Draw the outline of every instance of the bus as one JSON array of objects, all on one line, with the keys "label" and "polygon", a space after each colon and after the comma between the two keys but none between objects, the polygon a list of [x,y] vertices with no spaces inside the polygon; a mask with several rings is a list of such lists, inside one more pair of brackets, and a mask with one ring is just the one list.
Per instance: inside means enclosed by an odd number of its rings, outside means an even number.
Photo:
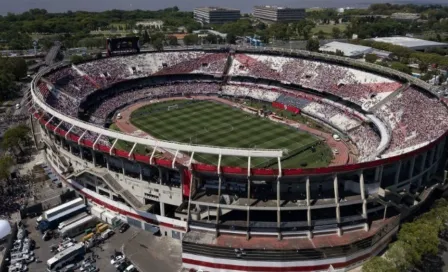
[{"label": "bus", "polygon": [[98,219],[94,216],[90,215],[88,216],[83,218],[71,224],[64,227],[60,230],[60,233],[62,237],[73,237],[78,235],[84,232],[85,230],[95,226],[98,221]]},{"label": "bus", "polygon": [[43,219],[45,219],[50,220],[50,219],[55,217],[59,214],[69,210],[82,204],[85,204],[83,199],[81,198],[77,198],[73,200],[55,207],[46,211],[44,211],[42,218]]},{"label": "bus", "polygon": [[68,263],[79,257],[84,254],[85,254],[85,248],[84,243],[78,243],[73,246],[65,249],[62,251],[58,253],[53,257],[51,259],[47,260],[47,271],[50,272],[55,271],[63,267]]},{"label": "bus", "polygon": [[59,232],[62,228],[63,228],[80,220],[88,216],[89,214],[86,213],[82,213],[65,221],[60,223],[58,227]]},{"label": "bus", "polygon": [[42,233],[49,229],[56,229],[60,223],[82,212],[86,211],[87,207],[81,197],[77,199],[69,202],[47,211],[43,215],[40,222],[38,224],[39,229]]}]

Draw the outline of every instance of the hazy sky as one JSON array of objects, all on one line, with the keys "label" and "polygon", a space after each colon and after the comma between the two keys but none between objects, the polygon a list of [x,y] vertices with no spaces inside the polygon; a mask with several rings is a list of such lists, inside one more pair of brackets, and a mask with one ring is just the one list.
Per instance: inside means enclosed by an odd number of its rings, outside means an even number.
[{"label": "hazy sky", "polygon": [[[331,0],[224,0],[132,0],[0,0],[0,14],[5,14],[8,12],[22,12],[32,8],[44,8],[51,12],[57,12],[70,10],[74,11],[78,10],[99,11],[113,9],[122,9],[126,10],[135,9],[147,9],[154,10],[177,5],[182,10],[191,10],[195,7],[200,6],[206,6],[217,5],[229,7],[238,8],[245,12],[250,12],[253,5],[262,4],[274,4],[295,7],[344,7],[348,6],[357,7],[364,7],[372,3],[387,2],[404,3],[415,2],[417,1],[403,0],[341,0],[337,1]],[[447,4],[447,0],[416,0],[421,3],[434,3]]]}]

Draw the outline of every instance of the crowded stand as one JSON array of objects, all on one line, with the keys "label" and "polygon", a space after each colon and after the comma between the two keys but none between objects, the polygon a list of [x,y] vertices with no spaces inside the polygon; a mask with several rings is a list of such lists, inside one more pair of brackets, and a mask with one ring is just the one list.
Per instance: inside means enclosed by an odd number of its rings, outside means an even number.
[{"label": "crowded stand", "polygon": [[385,154],[409,147],[414,146],[434,140],[441,136],[448,128],[448,121],[446,117],[448,113],[447,108],[436,97],[432,97],[413,87],[409,87],[395,98],[389,101],[377,110],[375,114],[388,123],[392,130],[392,137],[391,142]]},{"label": "crowded stand", "polygon": [[399,88],[402,84],[386,78],[362,71],[322,62],[275,56],[254,55],[236,54],[230,72],[233,75],[246,75],[255,77],[286,81],[308,88],[323,92],[328,92],[348,100],[359,105],[363,105],[367,109],[374,105]]},{"label": "crowded stand", "polygon": [[222,89],[222,95],[241,97],[247,98],[249,97],[254,99],[263,101],[272,102],[276,100],[280,95],[280,93],[262,88],[255,85],[225,85]]},{"label": "crowded stand", "polygon": [[91,115],[90,121],[99,125],[104,125],[105,119],[108,115],[117,109],[137,101],[142,100],[156,99],[162,97],[167,97],[185,95],[204,95],[213,93],[217,94],[220,87],[217,83],[193,83],[187,84],[173,84],[158,86],[154,86],[120,93],[111,98],[103,100]]},{"label": "crowded stand", "polygon": [[114,83],[132,78],[136,78],[148,76],[157,73],[163,74],[188,73],[198,70],[207,73],[222,73],[227,59],[226,54],[220,53],[207,53],[196,51],[192,52],[178,52],[162,53],[140,54],[131,56],[106,58],[93,62],[89,62],[78,65],[79,69],[83,71],[94,80],[98,82],[103,87]]},{"label": "crowded stand", "polygon": [[356,144],[358,148],[359,154],[358,161],[362,162],[374,159],[374,155],[380,143],[380,138],[369,126],[365,125],[359,125],[359,126],[349,131],[348,134],[351,139]]},{"label": "crowded stand", "polygon": [[[118,109],[141,100],[155,99],[163,97],[216,94],[254,99],[293,107],[306,114],[330,125],[351,138],[358,145],[359,161],[369,160],[380,154],[386,155],[430,142],[443,134],[448,127],[448,123],[445,119],[448,110],[437,98],[427,95],[415,88],[375,74],[342,66],[316,61],[279,56],[219,53],[194,52],[168,52],[107,58],[60,69],[46,75],[48,81],[42,80],[37,85],[39,91],[50,106],[72,117],[76,117],[81,99],[98,88],[129,79],[146,77],[150,75],[162,75],[162,77],[147,78],[144,82],[138,81],[127,84],[116,84],[90,111],[89,121],[100,126],[104,126],[109,115]],[[330,93],[362,106],[365,110],[372,109],[382,124],[387,124],[380,135],[388,135],[386,142],[379,152],[378,147],[383,138],[369,125],[371,121],[362,113],[324,93]],[[183,78],[169,78],[176,74],[184,78],[183,73],[223,75],[229,60],[232,60],[229,70],[230,81],[222,86],[216,81],[187,81]],[[284,87],[289,83],[294,83],[317,92],[298,90],[298,86]],[[96,140],[97,134],[85,133],[84,139]],[[387,102],[378,108],[371,108],[381,101]],[[168,77],[171,84],[165,84]],[[105,145],[110,142],[104,139]],[[383,100],[393,93],[387,100]]]},{"label": "crowded stand", "polygon": [[96,90],[98,87],[90,81],[84,76],[82,75],[72,67],[66,67],[52,73],[48,75],[48,79],[59,89],[65,92],[66,94],[76,98],[81,98],[90,93]]}]

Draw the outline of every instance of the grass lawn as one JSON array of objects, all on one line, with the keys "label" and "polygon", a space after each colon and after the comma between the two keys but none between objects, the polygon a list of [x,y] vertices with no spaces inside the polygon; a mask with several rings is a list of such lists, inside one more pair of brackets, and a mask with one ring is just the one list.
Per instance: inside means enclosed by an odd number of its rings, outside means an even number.
[{"label": "grass lawn", "polygon": [[326,35],[327,33],[327,37],[332,37],[332,31],[333,27],[337,27],[340,29],[341,33],[346,30],[347,26],[347,24],[339,24],[335,25],[329,24],[325,24],[321,25],[318,25],[312,29],[312,33],[315,34],[317,34],[321,29]]},{"label": "grass lawn", "polygon": [[[303,167],[319,167],[328,165],[331,160],[331,149],[314,136],[299,130],[259,117],[246,113],[240,110],[224,104],[207,101],[177,100],[145,106],[133,112],[131,116],[131,123],[140,129],[160,139],[196,144],[241,148],[280,149],[286,150],[282,164],[282,168]],[[222,160],[222,165],[247,167],[247,158],[224,156]],[[251,158],[252,167],[263,167],[267,166],[276,167],[276,161],[268,158]],[[217,164],[218,156],[206,154],[195,154],[194,159],[206,163]]]}]

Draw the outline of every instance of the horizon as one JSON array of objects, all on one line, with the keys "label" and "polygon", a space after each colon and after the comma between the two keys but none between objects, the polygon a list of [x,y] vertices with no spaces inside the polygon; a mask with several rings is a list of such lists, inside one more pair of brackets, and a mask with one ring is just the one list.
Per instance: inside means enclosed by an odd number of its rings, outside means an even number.
[{"label": "horizon", "polygon": [[130,3],[121,1],[111,0],[105,6],[103,0],[80,0],[76,1],[60,0],[19,0],[15,1],[10,1],[0,2],[0,15],[5,15],[8,13],[14,13],[19,14],[35,8],[45,9],[50,13],[58,13],[70,11],[83,11],[98,12],[115,9],[128,11],[133,10],[158,10],[175,6],[178,6],[181,11],[192,11],[195,7],[206,6],[219,6],[240,9],[242,13],[250,13],[254,5],[275,5],[302,8],[310,8],[314,7],[329,8],[343,8],[347,7],[360,8],[366,8],[372,4],[379,3],[406,4],[414,4],[418,5],[433,4],[447,5],[446,0],[433,0],[429,1],[421,0],[414,1],[404,0],[389,1],[385,0],[374,1],[358,0],[346,0],[337,2],[326,0],[303,0],[299,2],[292,0],[249,0],[245,1],[233,0],[228,0],[224,6],[221,1],[213,0],[196,0],[194,4],[178,0],[166,0],[162,2],[157,1],[134,0]]}]

